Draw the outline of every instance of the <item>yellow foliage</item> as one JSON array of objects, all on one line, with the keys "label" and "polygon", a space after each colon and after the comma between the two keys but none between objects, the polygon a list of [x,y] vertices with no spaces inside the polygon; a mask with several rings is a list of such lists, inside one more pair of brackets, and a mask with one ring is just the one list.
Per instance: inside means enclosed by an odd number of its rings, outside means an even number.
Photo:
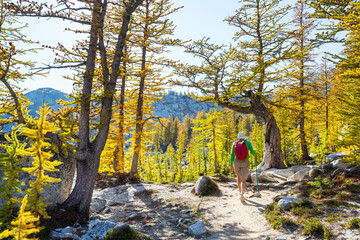
[{"label": "yellow foliage", "polygon": [[5,230],[4,232],[0,233],[0,239],[2,239],[10,237],[14,237],[14,239],[19,240],[34,240],[38,238],[28,238],[28,236],[32,235],[39,232],[41,230],[36,226],[36,222],[40,221],[39,220],[39,217],[35,217],[30,211],[26,211],[25,209],[27,204],[28,195],[25,195],[24,199],[22,200],[22,204],[20,208],[18,216],[15,220],[11,222],[11,225],[14,226],[11,230]]},{"label": "yellow foliage", "polygon": [[59,171],[56,167],[63,163],[57,160],[49,161],[53,156],[50,143],[46,141],[45,133],[52,132],[59,130],[54,124],[47,121],[47,117],[50,112],[50,108],[42,106],[38,112],[40,116],[39,120],[37,120],[34,128],[24,128],[23,132],[33,144],[28,148],[24,150],[24,155],[33,157],[32,165],[31,167],[23,168],[23,170],[36,177],[36,180],[29,183],[31,188],[26,191],[29,195],[29,201],[28,208],[37,216],[41,215],[46,218],[50,217],[46,214],[46,205],[43,200],[44,200],[40,195],[43,190],[43,186],[48,186],[54,182],[59,182],[61,179],[48,176],[45,172],[50,172]]}]

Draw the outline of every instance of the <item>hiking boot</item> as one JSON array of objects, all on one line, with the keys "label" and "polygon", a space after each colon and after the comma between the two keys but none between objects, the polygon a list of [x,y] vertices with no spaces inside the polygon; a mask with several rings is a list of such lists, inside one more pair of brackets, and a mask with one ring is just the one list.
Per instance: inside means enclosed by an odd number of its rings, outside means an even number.
[{"label": "hiking boot", "polygon": [[240,196],[240,201],[243,202],[245,202],[245,199],[243,195]]}]

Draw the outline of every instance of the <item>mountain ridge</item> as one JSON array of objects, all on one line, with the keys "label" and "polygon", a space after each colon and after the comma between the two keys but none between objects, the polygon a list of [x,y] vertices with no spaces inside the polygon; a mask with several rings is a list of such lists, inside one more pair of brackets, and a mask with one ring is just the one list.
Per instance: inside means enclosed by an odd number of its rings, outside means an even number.
[{"label": "mountain ridge", "polygon": [[[163,96],[161,100],[156,102],[153,104],[154,110],[154,116],[166,118],[170,117],[177,118],[181,121],[187,115],[195,117],[199,111],[203,111],[207,112],[211,109],[215,108],[215,105],[212,103],[206,103],[193,99],[186,95],[180,94],[172,91],[167,94]],[[29,105],[28,109],[31,116],[38,116],[37,112],[42,105],[43,104],[49,104],[51,108],[55,110],[61,107],[56,101],[60,99],[66,100],[68,95],[65,93],[55,89],[51,88],[41,88],[34,90],[30,91],[24,94],[33,104]]]}]

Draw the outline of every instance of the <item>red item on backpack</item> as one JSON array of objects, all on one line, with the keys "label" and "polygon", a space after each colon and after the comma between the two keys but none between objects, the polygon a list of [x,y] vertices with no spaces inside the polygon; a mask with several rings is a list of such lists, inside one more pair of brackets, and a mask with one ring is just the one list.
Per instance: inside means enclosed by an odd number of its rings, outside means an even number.
[{"label": "red item on backpack", "polygon": [[245,142],[246,140],[242,141],[236,141],[235,144],[235,150],[234,148],[236,157],[238,160],[245,160],[248,156],[248,150]]}]

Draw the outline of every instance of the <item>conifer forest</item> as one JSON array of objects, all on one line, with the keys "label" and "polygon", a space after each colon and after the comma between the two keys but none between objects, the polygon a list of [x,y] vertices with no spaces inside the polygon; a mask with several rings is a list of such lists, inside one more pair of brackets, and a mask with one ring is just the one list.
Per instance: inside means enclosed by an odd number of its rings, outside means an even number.
[{"label": "conifer forest", "polygon": [[[250,154],[250,169],[261,171],[272,168],[283,169],[307,164],[322,165],[329,154],[341,152],[345,154],[344,161],[354,167],[360,164],[360,2],[356,0],[238,0],[238,8],[222,20],[236,32],[232,38],[221,44],[215,43],[207,35],[200,39],[182,39],[174,35],[177,24],[171,16],[183,10],[180,0],[65,0],[37,1],[29,0],[0,0],[0,126],[2,130],[0,138],[0,200],[0,239],[39,239],[38,234],[43,230],[42,221],[51,217],[48,212],[49,204],[42,194],[44,187],[54,184],[64,184],[65,180],[74,184],[64,188],[66,195],[60,204],[61,208],[74,210],[80,223],[88,222],[90,204],[97,177],[103,175],[162,184],[173,183],[194,182],[201,176],[218,174],[233,177],[229,163],[233,143],[241,131],[247,135],[257,153],[257,160]],[[32,103],[24,94],[28,91],[22,84],[26,80],[45,76],[54,69],[61,70],[64,76],[60,81],[71,81],[73,87],[67,98],[57,101],[61,108],[55,109],[45,103],[37,111],[38,117],[30,116],[28,108]],[[166,118],[155,115],[153,104],[168,93],[186,95],[201,102],[214,104],[214,108],[181,118],[170,116]],[[29,21],[35,23],[43,19],[56,25],[60,19],[66,31],[76,34],[71,47],[61,43],[63,29],[59,28],[58,46],[31,40],[24,33]],[[46,65],[35,62],[31,58],[45,49],[56,56]],[[176,50],[195,61],[180,60],[171,52]],[[25,173],[30,179],[25,188],[21,178]]]}]

